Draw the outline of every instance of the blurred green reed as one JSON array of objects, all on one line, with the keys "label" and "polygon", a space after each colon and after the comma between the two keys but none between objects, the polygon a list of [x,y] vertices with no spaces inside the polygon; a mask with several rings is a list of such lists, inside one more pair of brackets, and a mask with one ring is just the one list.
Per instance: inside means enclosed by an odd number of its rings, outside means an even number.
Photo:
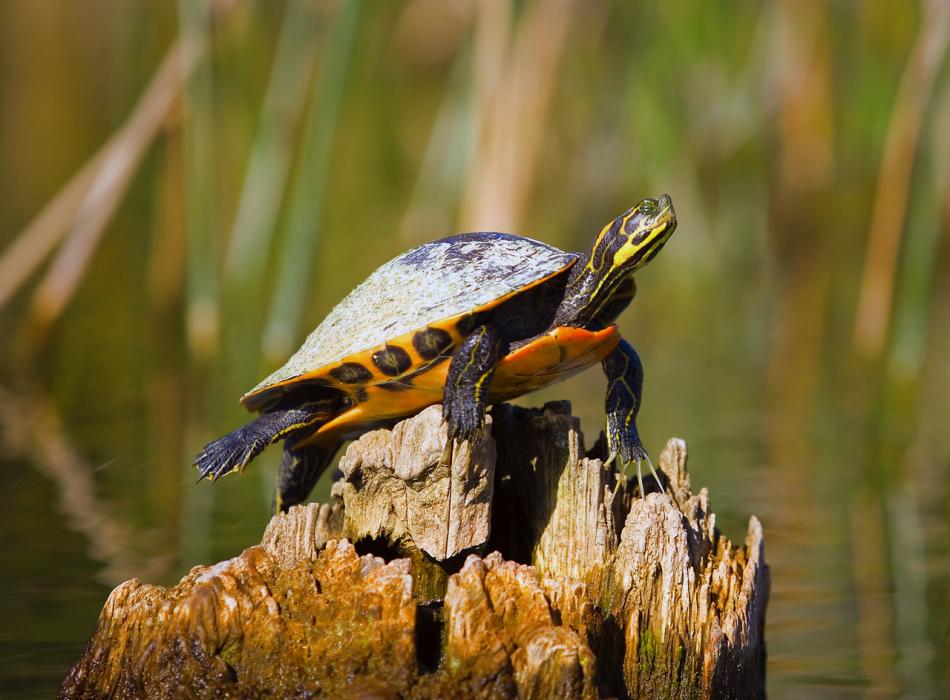
[{"label": "blurred green reed", "polygon": [[236,366],[243,361],[246,372],[256,370],[257,358],[242,342],[260,331],[261,317],[254,312],[265,289],[264,280],[268,258],[260,252],[269,249],[277,228],[286,185],[291,176],[297,142],[298,125],[304,112],[318,54],[316,37],[325,38],[316,3],[298,1],[289,2],[282,21],[272,66],[235,215],[227,250],[225,276],[228,304],[234,311],[228,314],[229,323],[236,326],[227,350]]},{"label": "blurred green reed", "polygon": [[[212,69],[209,60],[199,60],[194,70],[183,80],[181,102],[182,117],[181,124],[183,162],[184,219],[187,264],[185,325],[189,347],[194,355],[208,357],[217,351],[220,319],[217,278],[218,274],[215,210],[214,139],[214,89]],[[211,0],[179,0],[180,35],[182,43],[208,47],[211,42]]]},{"label": "blurred green reed", "polygon": [[329,36],[318,86],[313,89],[308,118],[302,133],[297,177],[290,192],[286,228],[283,238],[279,264],[276,270],[276,285],[263,334],[264,355],[269,363],[279,363],[295,349],[295,341],[300,335],[301,313],[308,287],[308,278],[313,268],[312,257],[321,228],[325,191],[330,173],[331,149],[347,75],[360,9],[360,0],[347,0],[340,9],[340,15]]},{"label": "blurred green reed", "polygon": [[[171,582],[190,565],[232,555],[257,538],[268,514],[273,456],[256,465],[262,477],[194,487],[190,459],[201,444],[244,419],[234,399],[282,360],[345,292],[388,258],[414,244],[461,230],[502,228],[577,250],[609,219],[643,196],[671,193],[681,226],[661,256],[640,277],[640,296],[620,323],[645,358],[647,384],[641,431],[654,452],[671,433],[690,441],[694,484],[708,484],[723,528],[736,539],[750,511],[763,519],[774,583],[769,613],[770,689],[777,694],[933,694],[948,683],[950,564],[947,468],[950,464],[950,152],[949,3],[935,0],[904,4],[778,0],[717,4],[558,0],[361,3],[351,0],[181,0],[177,3],[93,3],[83,7],[61,2],[8,4],[3,10],[0,202],[1,482],[8,497],[13,573],[3,585],[4,615],[16,629],[38,630],[32,609],[54,610],[39,631],[0,641],[32,661],[0,665],[0,691],[49,693],[89,632],[108,587],[133,574]],[[592,443],[601,417],[602,380],[595,371],[524,401],[571,397]]]}]

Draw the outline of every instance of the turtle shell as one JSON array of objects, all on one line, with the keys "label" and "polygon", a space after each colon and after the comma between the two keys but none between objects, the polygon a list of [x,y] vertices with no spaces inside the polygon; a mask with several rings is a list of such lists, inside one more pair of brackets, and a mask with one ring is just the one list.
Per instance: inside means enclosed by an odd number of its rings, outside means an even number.
[{"label": "turtle shell", "polygon": [[472,233],[453,236],[426,244],[402,254],[377,269],[332,310],[285,365],[274,372],[243,397],[241,402],[252,411],[265,407],[279,389],[304,381],[316,381],[351,390],[353,386],[387,382],[426,366],[456,344],[463,334],[458,321],[473,313],[492,308],[508,298],[563,271],[577,260],[577,256],[528,238],[501,233]]}]

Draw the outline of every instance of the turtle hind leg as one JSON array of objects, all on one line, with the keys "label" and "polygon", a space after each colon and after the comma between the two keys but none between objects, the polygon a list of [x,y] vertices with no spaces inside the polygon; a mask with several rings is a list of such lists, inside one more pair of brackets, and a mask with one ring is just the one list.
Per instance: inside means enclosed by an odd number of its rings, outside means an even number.
[{"label": "turtle hind leg", "polygon": [[196,458],[194,463],[202,479],[214,481],[225,474],[243,469],[268,446],[277,440],[304,431],[310,431],[333,415],[334,407],[330,402],[320,401],[289,409],[268,411],[244,426],[206,445]]},{"label": "turtle hind leg", "polygon": [[278,474],[278,481],[275,496],[275,513],[286,512],[290,507],[305,502],[322,474],[330,464],[338,451],[341,443],[337,442],[329,446],[320,446],[314,445],[297,448],[293,447],[298,440],[289,437],[285,442],[282,459]]}]

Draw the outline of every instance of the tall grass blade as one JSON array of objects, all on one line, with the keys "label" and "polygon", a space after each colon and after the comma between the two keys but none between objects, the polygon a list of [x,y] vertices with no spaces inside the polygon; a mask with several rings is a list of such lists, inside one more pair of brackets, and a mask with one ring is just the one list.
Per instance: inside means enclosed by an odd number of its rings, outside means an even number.
[{"label": "tall grass blade", "polygon": [[[207,357],[213,353],[217,344],[219,325],[214,205],[214,151],[212,66],[209,56],[205,56],[188,76],[183,74],[182,124],[185,202],[186,250],[186,328],[189,347],[196,356]],[[212,10],[210,0],[179,0],[180,32],[185,41],[197,45],[210,45]]]},{"label": "tall grass blade", "polygon": [[339,21],[333,31],[321,72],[318,89],[313,92],[303,139],[299,168],[293,185],[287,228],[284,236],[275,290],[264,334],[263,349],[266,358],[271,362],[282,359],[288,354],[296,337],[313,257],[314,246],[319,234],[324,199],[329,172],[331,149],[346,80],[361,4],[358,0],[350,0],[343,4]]},{"label": "tall grass blade", "polygon": [[[25,266],[13,274],[20,279],[28,273],[30,264],[38,264],[42,259],[43,250],[54,246],[59,228],[75,202],[81,197],[64,244],[35,293],[32,304],[32,320],[37,330],[44,331],[60,314],[74,293],[82,278],[103,234],[142,158],[174,106],[179,93],[180,75],[191,71],[199,51],[195,45],[176,43],[167,53],[128,120],[103,149],[70,183],[27,231],[34,231],[33,243],[10,250],[23,257],[5,259],[4,264]],[[21,240],[30,240],[24,235]]]},{"label": "tall grass blade", "polygon": [[293,160],[295,137],[294,125],[298,124],[302,115],[313,73],[316,54],[317,11],[313,0],[291,0],[286,9],[261,114],[235,219],[226,262],[225,279],[229,288],[246,292],[243,296],[253,299],[259,294],[268,250],[275,230],[286,183]]},{"label": "tall grass blade", "polygon": [[868,245],[852,342],[859,353],[870,358],[878,357],[883,350],[890,322],[897,262],[905,221],[914,166],[922,126],[936,78],[945,57],[950,36],[950,4],[943,0],[928,0],[924,3],[919,32],[904,69],[892,113],[879,172],[870,228]]},{"label": "tall grass blade", "polygon": [[490,228],[513,231],[519,227],[534,178],[545,124],[572,11],[571,0],[536,0],[523,11],[510,53],[510,59],[501,68],[485,118],[476,159],[470,178],[461,214],[461,229]]}]

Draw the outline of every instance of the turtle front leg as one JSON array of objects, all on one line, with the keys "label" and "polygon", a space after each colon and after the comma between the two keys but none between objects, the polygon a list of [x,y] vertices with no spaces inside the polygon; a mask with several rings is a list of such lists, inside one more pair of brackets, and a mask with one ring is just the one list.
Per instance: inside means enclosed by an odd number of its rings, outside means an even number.
[{"label": "turtle front leg", "polygon": [[298,441],[292,437],[285,440],[282,460],[278,474],[278,480],[275,498],[275,513],[286,512],[291,507],[305,501],[324,471],[332,461],[340,446],[339,441],[330,446],[313,445],[296,448],[294,444]]},{"label": "turtle front leg", "polygon": [[624,467],[631,462],[637,462],[637,473],[641,496],[645,494],[639,464],[646,460],[658,485],[663,489],[662,483],[657,475],[639,435],[636,420],[642,400],[643,372],[642,364],[636,351],[627,341],[621,340],[617,347],[603,360],[602,366],[608,380],[608,385],[605,404],[607,419],[606,431],[609,454],[608,463],[618,456]]},{"label": "turtle front leg", "polygon": [[240,471],[267,447],[275,441],[300,431],[314,428],[333,414],[330,402],[315,402],[290,409],[268,411],[244,426],[206,445],[196,458],[194,464],[199,471],[200,477],[214,481],[225,474],[235,471]]},{"label": "turtle front leg", "polygon": [[449,437],[453,439],[472,440],[482,425],[492,376],[502,352],[502,343],[499,333],[490,325],[481,325],[471,331],[453,353],[445,385],[443,403],[443,417],[447,421]]}]

